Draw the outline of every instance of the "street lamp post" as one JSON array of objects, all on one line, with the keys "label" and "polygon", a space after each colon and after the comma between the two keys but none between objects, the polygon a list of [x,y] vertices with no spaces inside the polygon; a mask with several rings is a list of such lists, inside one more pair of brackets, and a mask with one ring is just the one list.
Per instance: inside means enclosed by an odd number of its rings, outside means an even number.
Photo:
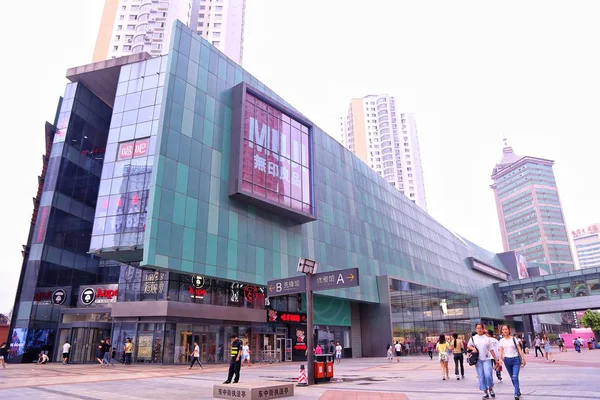
[{"label": "street lamp post", "polygon": [[313,308],[312,275],[317,272],[318,265],[319,264],[312,260],[300,258],[298,265],[297,271],[306,274],[306,286],[307,308],[307,330],[306,334],[307,340],[307,375],[308,384],[311,385],[315,384],[314,377],[314,345],[313,341],[314,337],[313,318]]}]

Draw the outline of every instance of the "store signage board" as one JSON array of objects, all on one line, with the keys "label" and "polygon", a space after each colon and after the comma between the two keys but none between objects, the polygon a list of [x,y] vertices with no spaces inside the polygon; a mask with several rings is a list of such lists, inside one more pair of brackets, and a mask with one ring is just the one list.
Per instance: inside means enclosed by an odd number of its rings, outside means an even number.
[{"label": "store signage board", "polygon": [[[357,267],[348,269],[325,272],[311,275],[313,291],[318,291],[359,286],[359,272]],[[295,277],[269,281],[267,283],[267,289],[268,297],[272,297],[288,295],[306,292],[306,276]]]},{"label": "store signage board", "polygon": [[319,291],[323,290],[336,289],[359,286],[359,273],[358,268],[347,269],[320,273],[312,275],[312,283],[313,291]]},{"label": "store signage board", "polygon": [[297,276],[283,279],[273,280],[267,282],[267,296],[272,297],[288,295],[302,293],[306,292],[306,276]]}]

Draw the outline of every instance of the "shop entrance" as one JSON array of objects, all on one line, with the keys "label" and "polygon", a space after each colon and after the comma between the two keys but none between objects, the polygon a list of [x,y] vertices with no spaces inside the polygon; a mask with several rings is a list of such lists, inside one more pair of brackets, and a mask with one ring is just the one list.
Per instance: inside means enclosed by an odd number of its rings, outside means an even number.
[{"label": "shop entrance", "polygon": [[201,332],[203,333],[188,331],[181,331],[181,346],[180,353],[177,360],[178,362],[183,364],[191,362],[194,350],[194,342],[197,342],[200,348],[200,359],[202,363],[213,363],[217,361],[217,353],[216,349],[217,335],[213,332]]},{"label": "shop entrance", "polygon": [[59,329],[58,341],[56,347],[57,350],[55,360],[62,361],[62,347],[68,340],[71,345],[69,362],[74,363],[89,363],[96,362],[97,351],[101,339],[105,339],[110,337],[110,326],[104,328],[86,327],[76,327]]}]

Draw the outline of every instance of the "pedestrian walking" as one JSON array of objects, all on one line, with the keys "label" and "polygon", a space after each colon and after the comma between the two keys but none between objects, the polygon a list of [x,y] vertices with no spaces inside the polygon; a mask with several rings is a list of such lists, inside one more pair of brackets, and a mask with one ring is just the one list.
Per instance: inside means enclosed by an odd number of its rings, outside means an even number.
[{"label": "pedestrian walking", "polygon": [[514,390],[514,399],[519,400],[521,395],[519,377],[520,368],[526,365],[525,355],[517,340],[510,333],[510,329],[508,325],[503,325],[501,331],[503,336],[499,342],[499,362],[504,364],[513,384]]},{"label": "pedestrian walking", "polygon": [[475,364],[478,377],[479,388],[484,394],[483,399],[495,398],[495,393],[493,389],[494,384],[492,374],[492,368],[491,359],[497,360],[497,355],[494,351],[491,341],[487,336],[485,327],[483,323],[477,323],[475,327],[476,333],[469,341],[467,348],[473,352],[478,352],[478,359],[476,364]]},{"label": "pedestrian walking", "polygon": [[[245,361],[248,364],[246,365],[251,366],[250,357],[250,351],[248,343],[247,342],[243,345],[242,350],[242,364],[243,366]],[[318,349],[321,349],[320,346],[317,345]],[[317,354],[317,351],[315,351],[315,354]],[[323,352],[319,353],[320,354]]]},{"label": "pedestrian walking", "polygon": [[115,367],[116,355],[116,347],[112,347],[111,349],[110,362],[110,366]]},{"label": "pedestrian walking", "polygon": [[542,344],[544,347],[545,354],[547,363],[554,362],[556,361],[553,357],[553,352],[552,352],[550,340],[549,340],[547,335],[545,334],[544,333],[542,340]]},{"label": "pedestrian walking", "polygon": [[195,341],[194,344],[194,349],[192,353],[192,360],[189,369],[193,369],[192,368],[196,362],[200,367],[202,370],[202,365],[200,361],[200,350],[199,345],[197,341]]},{"label": "pedestrian walking", "polygon": [[559,348],[559,352],[563,352],[564,350],[564,339],[560,337],[559,337],[557,341],[557,343]]},{"label": "pedestrian walking", "polygon": [[542,358],[544,357],[544,354],[541,348],[541,339],[539,335],[536,335],[535,338],[534,342],[535,352],[535,356],[537,359],[538,355],[538,350],[541,354]]},{"label": "pedestrian walking", "polygon": [[430,341],[428,341],[427,346],[427,352],[431,360],[432,360],[433,356],[433,352],[434,346],[432,342]]},{"label": "pedestrian walking", "polygon": [[2,365],[3,369],[6,369],[6,361],[8,357],[8,353],[9,347],[7,343],[8,342],[3,342],[0,346],[0,364]]},{"label": "pedestrian walking", "polygon": [[446,341],[445,336],[446,335],[442,334],[439,336],[439,340],[436,346],[436,350],[438,353],[438,358],[442,372],[442,380],[449,379],[449,374],[448,367],[450,347]]},{"label": "pedestrian walking", "polygon": [[110,361],[111,349],[110,340],[108,337],[105,341],[104,346],[104,354],[103,361],[105,366],[108,366]]},{"label": "pedestrian walking", "polygon": [[399,342],[400,341],[396,341],[394,348],[395,350],[395,354],[397,358],[397,362],[400,362],[400,359],[402,351],[402,347]]},{"label": "pedestrian walking", "polygon": [[69,355],[71,346],[68,340],[63,344],[62,354],[63,360],[63,365],[65,365],[68,363],[69,359]]},{"label": "pedestrian walking", "polygon": [[126,342],[124,346],[125,356],[125,364],[127,365],[131,365],[132,363],[133,344],[131,338],[126,338]]},{"label": "pedestrian walking", "polygon": [[389,342],[386,349],[387,355],[387,360],[390,362],[394,361],[393,360],[393,347]]},{"label": "pedestrian walking", "polygon": [[339,341],[338,341],[335,348],[335,355],[336,361],[337,363],[341,363],[342,355],[342,346],[341,346]]},{"label": "pedestrian walking", "polygon": [[242,342],[238,338],[236,334],[232,334],[231,337],[232,342],[231,342],[230,365],[227,379],[223,384],[230,384],[234,378],[233,383],[238,383],[240,376],[241,361],[242,347]]},{"label": "pedestrian walking", "polygon": [[105,340],[103,339],[101,339],[99,346],[98,344],[97,353],[97,360],[101,366],[104,366],[104,360],[105,344]]},{"label": "pedestrian walking", "polygon": [[335,345],[333,340],[331,340],[329,344],[328,354],[334,355],[335,351]]},{"label": "pedestrian walking", "polygon": [[[493,335],[493,331],[491,330],[487,330],[487,335],[491,342],[495,353],[497,356],[499,353],[499,342]],[[502,366],[493,360],[492,361],[492,367],[494,371],[495,369],[497,379],[502,382],[502,378],[501,374],[502,370]]]},{"label": "pedestrian walking", "polygon": [[[463,354],[465,350],[464,342],[458,338],[457,332],[452,334],[453,339],[450,343],[451,350],[452,350],[455,367],[455,375],[457,380],[460,380],[460,377],[465,378],[464,371],[464,356]],[[459,366],[460,368],[460,376],[459,373]]]},{"label": "pedestrian walking", "polygon": [[577,338],[573,340],[573,344],[576,352],[581,353],[581,347],[582,343]]}]

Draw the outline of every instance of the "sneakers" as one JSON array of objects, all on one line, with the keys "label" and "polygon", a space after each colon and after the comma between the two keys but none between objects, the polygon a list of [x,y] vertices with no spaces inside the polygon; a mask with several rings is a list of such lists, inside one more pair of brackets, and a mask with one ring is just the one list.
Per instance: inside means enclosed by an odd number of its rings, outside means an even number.
[{"label": "sneakers", "polygon": [[455,378],[458,380],[460,380],[460,377],[458,376]]},{"label": "sneakers", "polygon": [[229,384],[232,382],[227,380],[222,383],[224,384]]},{"label": "sneakers", "polygon": [[482,397],[482,399],[489,399],[490,398],[488,394],[486,392]]},{"label": "sneakers", "polygon": [[493,399],[494,397],[495,399],[496,395],[493,389],[491,389],[490,388],[489,393]]}]

